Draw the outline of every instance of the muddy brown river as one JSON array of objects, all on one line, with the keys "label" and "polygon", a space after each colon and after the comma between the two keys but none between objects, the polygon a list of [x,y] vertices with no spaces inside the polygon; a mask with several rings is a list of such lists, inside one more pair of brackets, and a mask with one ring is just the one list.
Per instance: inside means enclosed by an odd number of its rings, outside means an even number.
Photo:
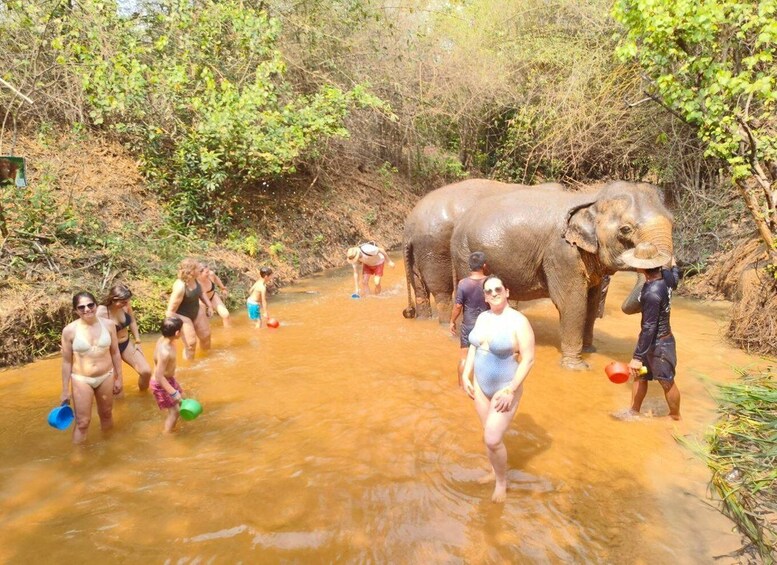
[{"label": "muddy brown river", "polygon": [[[400,313],[406,304],[402,263],[394,269],[387,269],[382,296],[353,300],[351,271],[339,270],[312,277],[270,298],[270,313],[282,321],[279,330],[250,328],[244,311],[233,313],[234,327],[226,329],[214,320],[213,350],[189,362],[179,361],[179,380],[188,394],[202,401],[204,413],[169,436],[162,435],[163,417],[150,394],[137,392],[134,373],[125,365],[125,397],[115,403],[115,431],[103,438],[95,414],[86,446],[74,449],[69,433],[48,427],[45,417],[60,397],[59,358],[52,358],[0,373],[0,561],[13,563],[90,562],[211,563],[259,562],[456,563],[709,563],[741,546],[732,523],[713,508],[707,498],[708,468],[674,440],[673,433],[699,439],[715,417],[709,382],[733,380],[735,368],[759,362],[722,340],[727,305],[674,298],[672,322],[678,343],[678,384],[683,396],[683,422],[670,422],[659,385],[651,386],[639,420],[618,420],[630,404],[629,384],[613,385],[602,369],[612,358],[628,362],[639,330],[639,316],[621,315],[619,307],[635,276],[625,273],[614,278],[604,319],[598,321],[590,371],[577,373],[559,369],[558,316],[549,300],[521,305],[537,333],[537,355],[518,413],[505,439],[509,455],[508,498],[503,506],[490,502],[492,486],[476,482],[488,466],[475,409],[457,385],[458,343],[437,322],[405,320]],[[150,358],[153,338],[145,335],[144,352]]]}]

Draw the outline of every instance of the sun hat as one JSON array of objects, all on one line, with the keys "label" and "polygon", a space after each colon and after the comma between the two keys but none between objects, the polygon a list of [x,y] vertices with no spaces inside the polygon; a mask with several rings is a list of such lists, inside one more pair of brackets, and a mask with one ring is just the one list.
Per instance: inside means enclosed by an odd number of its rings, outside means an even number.
[{"label": "sun hat", "polygon": [[667,264],[671,258],[667,253],[660,251],[652,242],[641,242],[636,247],[626,251],[621,255],[621,259],[626,265],[640,269],[652,269]]},{"label": "sun hat", "polygon": [[347,250],[347,259],[351,261],[355,260],[359,254],[360,250],[358,246],[356,247],[352,247]]}]

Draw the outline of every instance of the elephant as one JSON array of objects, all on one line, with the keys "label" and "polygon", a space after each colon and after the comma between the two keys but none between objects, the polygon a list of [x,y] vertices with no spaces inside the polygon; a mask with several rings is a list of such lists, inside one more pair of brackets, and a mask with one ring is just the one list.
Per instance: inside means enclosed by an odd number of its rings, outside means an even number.
[{"label": "elephant", "polygon": [[[450,256],[450,239],[457,220],[469,207],[486,197],[526,188],[526,185],[504,183],[485,179],[471,179],[444,186],[429,193],[418,202],[406,220],[404,234],[404,254],[407,282],[408,306],[403,312],[404,318],[428,318],[432,316],[430,296],[434,297],[441,323],[448,321],[455,283],[452,279],[452,266]],[[546,190],[564,190],[563,186],[555,182],[536,186]],[[412,301],[415,293],[415,305]]]},{"label": "elephant", "polygon": [[661,250],[672,254],[672,215],[665,206],[659,189],[651,184],[616,181],[604,186],[598,193],[548,192],[535,189],[516,191],[483,199],[469,208],[459,219],[451,237],[451,255],[456,279],[467,273],[467,259],[471,251],[478,250],[486,253],[491,272],[498,274],[510,291],[510,298],[521,301],[549,297],[557,308],[560,320],[562,366],[569,369],[587,370],[588,365],[581,357],[584,348],[593,350],[593,327],[598,309],[602,277],[623,270],[635,271],[620,260],[621,253],[643,241],[651,241]]}]

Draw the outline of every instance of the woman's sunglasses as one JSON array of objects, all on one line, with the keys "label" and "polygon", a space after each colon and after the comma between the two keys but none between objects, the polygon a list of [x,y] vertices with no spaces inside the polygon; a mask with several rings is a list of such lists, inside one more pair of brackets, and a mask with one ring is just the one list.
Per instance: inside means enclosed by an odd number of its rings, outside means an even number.
[{"label": "woman's sunglasses", "polygon": [[484,289],[485,294],[490,296],[500,294],[505,290],[503,286],[499,286],[492,288],[488,289]]},{"label": "woman's sunglasses", "polygon": [[94,302],[88,302],[90,303],[79,305],[77,306],[77,310],[81,312],[85,312],[85,311],[94,309],[96,305]]},{"label": "woman's sunglasses", "polygon": [[112,298],[112,301],[117,303],[119,302],[123,302],[128,301],[130,297],[128,296],[129,297],[125,297],[121,298],[117,297]]}]

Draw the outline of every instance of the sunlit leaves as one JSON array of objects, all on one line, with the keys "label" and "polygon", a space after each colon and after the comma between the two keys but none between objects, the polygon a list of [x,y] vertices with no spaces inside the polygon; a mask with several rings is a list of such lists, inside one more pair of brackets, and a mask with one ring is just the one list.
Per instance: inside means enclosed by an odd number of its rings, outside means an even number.
[{"label": "sunlit leaves", "polygon": [[265,12],[239,0],[161,0],[148,4],[138,17],[121,17],[115,0],[82,0],[67,6],[55,0],[39,2],[7,2],[8,9],[14,10],[10,24],[31,30],[53,55],[52,60],[81,87],[82,115],[94,126],[114,129],[142,155],[141,163],[149,179],[168,196],[178,220],[184,224],[228,220],[236,195],[245,185],[293,171],[301,158],[315,154],[317,146],[331,136],[347,136],[343,120],[355,105],[378,106],[382,103],[359,85],[350,92],[327,86],[301,96],[284,78],[286,66],[278,46],[280,23]]},{"label": "sunlit leaves", "polygon": [[708,153],[728,161],[735,179],[751,176],[754,171],[741,159],[743,149],[754,152],[758,162],[775,160],[775,137],[777,133],[773,116],[777,99],[777,87],[773,64],[777,39],[777,24],[774,19],[777,1],[769,0],[736,2],[731,0],[620,0],[615,4],[614,15],[627,28],[617,50],[624,59],[636,59],[652,80],[651,88],[656,96],[698,128],[700,137],[707,142]]}]

